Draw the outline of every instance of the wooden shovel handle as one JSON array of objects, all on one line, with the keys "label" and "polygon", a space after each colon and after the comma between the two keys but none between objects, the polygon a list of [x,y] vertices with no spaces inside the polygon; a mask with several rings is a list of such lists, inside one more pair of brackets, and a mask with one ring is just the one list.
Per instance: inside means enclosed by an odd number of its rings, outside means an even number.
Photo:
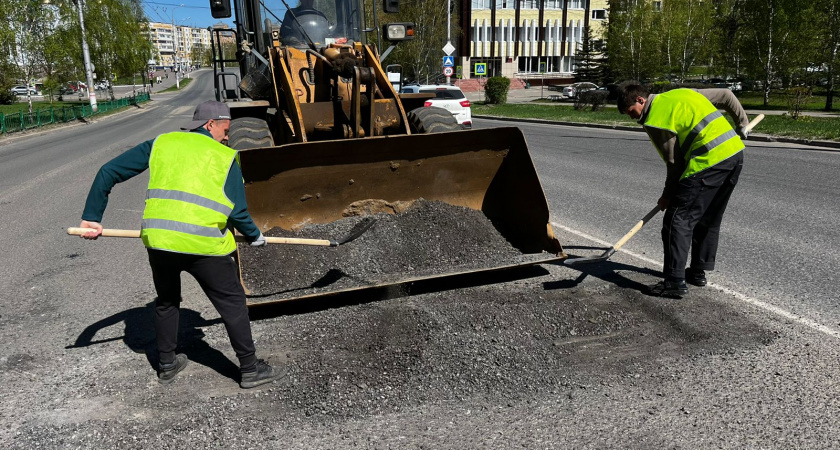
[{"label": "wooden shovel handle", "polygon": [[[103,229],[100,236],[107,237],[136,238],[140,238],[140,230],[107,229]],[[67,229],[67,234],[80,236],[86,233],[96,231],[94,228],[85,228],[71,227]]]},{"label": "wooden shovel handle", "polygon": [[651,210],[624,236],[612,247],[613,250],[617,250],[627,242],[631,238],[649,221],[660,211],[660,210],[658,205]]},{"label": "wooden shovel handle", "polygon": [[765,114],[759,114],[743,129],[743,133],[748,133],[759,123],[765,118]]},{"label": "wooden shovel handle", "polygon": [[[267,244],[287,244],[302,245],[325,246],[335,246],[331,240],[319,239],[289,238],[277,237],[265,237]],[[136,238],[140,238],[140,230],[103,229],[100,236],[107,237]],[[71,227],[67,229],[67,234],[80,236],[88,232],[95,231],[93,228],[85,228]],[[235,238],[237,242],[248,242],[244,236],[236,235]]]}]

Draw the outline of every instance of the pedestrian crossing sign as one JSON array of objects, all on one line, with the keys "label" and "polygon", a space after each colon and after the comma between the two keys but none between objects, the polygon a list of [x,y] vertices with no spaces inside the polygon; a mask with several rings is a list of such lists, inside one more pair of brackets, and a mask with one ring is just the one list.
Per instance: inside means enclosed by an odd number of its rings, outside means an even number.
[{"label": "pedestrian crossing sign", "polygon": [[475,63],[475,67],[474,71],[476,76],[486,76],[487,73],[486,68],[486,63]]}]

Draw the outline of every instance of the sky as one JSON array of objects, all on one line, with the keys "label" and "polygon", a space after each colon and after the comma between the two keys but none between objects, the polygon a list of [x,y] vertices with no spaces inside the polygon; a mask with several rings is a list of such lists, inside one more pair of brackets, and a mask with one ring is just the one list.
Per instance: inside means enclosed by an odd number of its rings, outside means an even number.
[{"label": "sky", "polygon": [[219,22],[220,20],[232,27],[233,23],[232,18],[222,19],[214,19],[211,14],[209,4],[210,0],[141,0],[146,14],[150,21],[155,22],[170,23],[174,20],[177,25],[182,25],[200,28],[206,28]]}]

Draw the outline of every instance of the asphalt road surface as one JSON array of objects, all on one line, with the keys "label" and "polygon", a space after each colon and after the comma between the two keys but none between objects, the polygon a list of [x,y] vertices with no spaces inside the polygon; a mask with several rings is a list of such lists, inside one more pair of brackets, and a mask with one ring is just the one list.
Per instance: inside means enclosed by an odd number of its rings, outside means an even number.
[{"label": "asphalt road surface", "polygon": [[[657,218],[605,264],[578,270],[552,264],[527,273],[359,304],[284,310],[252,320],[259,354],[288,373],[282,380],[251,391],[239,390],[235,361],[222,324],[196,284],[185,276],[180,344],[193,362],[172,385],[164,387],[155,382],[153,331],[150,316],[154,293],[144,249],[137,241],[116,239],[89,242],[63,234],[66,227],[77,226],[91,180],[101,164],[136,144],[189,121],[195,104],[212,97],[211,75],[204,71],[183,93],[158,95],[138,109],[79,125],[0,138],[0,242],[4,251],[0,285],[0,386],[0,445],[4,448],[710,448],[837,448],[840,395],[837,231],[840,154],[813,148],[749,143],[743,174],[725,219],[718,267],[706,288],[693,290],[681,301],[645,297],[639,290],[657,279],[661,255]],[[550,206],[554,229],[569,255],[595,255],[625,234],[657,201],[665,169],[643,133],[521,123]],[[104,222],[108,228],[137,228],[148,179],[144,174],[114,188]],[[511,124],[476,118],[477,129]]]}]

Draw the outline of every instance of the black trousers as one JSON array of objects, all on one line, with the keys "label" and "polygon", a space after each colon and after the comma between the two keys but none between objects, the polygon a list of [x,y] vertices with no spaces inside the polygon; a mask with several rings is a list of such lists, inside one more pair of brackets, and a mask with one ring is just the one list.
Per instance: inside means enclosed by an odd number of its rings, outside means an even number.
[{"label": "black trousers", "polygon": [[161,364],[174,362],[176,353],[181,297],[181,272],[187,272],[195,278],[220,315],[227,331],[231,344],[240,363],[240,368],[250,368],[256,364],[255,345],[253,340],[244,290],[239,280],[238,267],[232,255],[222,256],[211,256],[189,255],[151,249],[147,249],[157,295],[155,310],[155,323],[157,342]]},{"label": "black trousers", "polygon": [[743,150],[728,159],[710,168],[680,181],[679,186],[664,215],[662,234],[664,253],[664,265],[663,272],[666,278],[685,279],[685,270],[690,250],[691,261],[690,268],[701,270],[714,270],[722,218],[730,197],[736,185],[743,166]]}]

